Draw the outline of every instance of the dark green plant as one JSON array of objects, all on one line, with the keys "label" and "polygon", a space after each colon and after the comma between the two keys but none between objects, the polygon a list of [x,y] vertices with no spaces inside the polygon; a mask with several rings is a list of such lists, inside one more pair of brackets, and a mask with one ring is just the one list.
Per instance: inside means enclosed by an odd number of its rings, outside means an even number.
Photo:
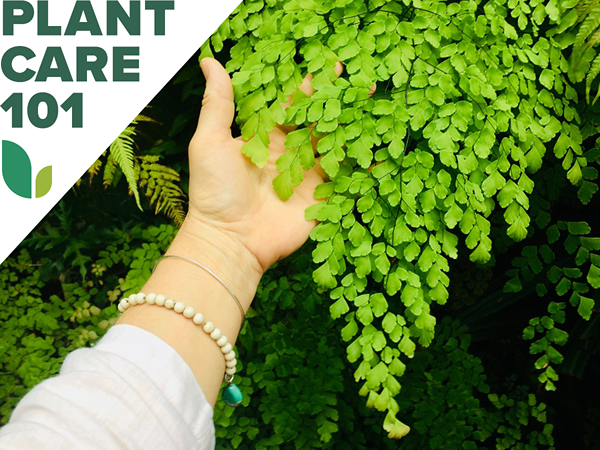
[{"label": "dark green plant", "polygon": [[106,188],[119,181],[115,176],[118,170],[124,176],[128,185],[128,191],[134,198],[139,209],[143,211],[140,199],[140,189],[144,193],[151,207],[154,207],[155,214],[163,213],[180,227],[185,217],[184,206],[185,195],[179,185],[180,175],[176,170],[158,163],[160,157],[156,155],[136,155],[134,149],[135,143],[134,139],[138,133],[137,127],[140,122],[154,122],[151,118],[139,114],[134,121],[115,139],[105,154],[92,165],[88,171],[91,182],[104,166],[103,175],[103,183]]}]

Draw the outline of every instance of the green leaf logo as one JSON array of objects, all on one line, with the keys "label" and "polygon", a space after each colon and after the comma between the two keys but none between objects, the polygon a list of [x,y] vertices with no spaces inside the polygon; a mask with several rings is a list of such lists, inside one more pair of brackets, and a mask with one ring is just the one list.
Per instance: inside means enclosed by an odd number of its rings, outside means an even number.
[{"label": "green leaf logo", "polygon": [[[12,192],[21,197],[31,199],[32,197],[32,171],[31,162],[28,155],[25,150],[18,145],[10,141],[2,141],[2,173],[5,183]],[[36,198],[40,198],[46,195],[50,191],[52,184],[52,166],[48,166],[41,170],[36,177]]]},{"label": "green leaf logo", "polygon": [[45,196],[50,190],[52,185],[52,166],[47,166],[41,170],[38,174],[36,178],[36,198],[40,198]]}]

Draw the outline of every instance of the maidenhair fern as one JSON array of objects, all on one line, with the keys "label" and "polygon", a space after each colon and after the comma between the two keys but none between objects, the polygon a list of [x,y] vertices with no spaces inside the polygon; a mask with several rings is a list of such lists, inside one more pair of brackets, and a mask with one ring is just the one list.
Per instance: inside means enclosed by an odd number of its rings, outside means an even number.
[{"label": "maidenhair fern", "polygon": [[[431,345],[437,324],[434,308],[449,301],[450,261],[466,250],[473,264],[491,263],[494,239],[506,246],[530,237],[540,209],[530,205],[541,167],[559,164],[556,173],[584,191],[580,195],[588,201],[597,189],[584,142],[591,135],[582,123],[578,94],[568,77],[569,63],[562,50],[573,42],[577,16],[574,2],[528,0],[503,2],[471,0],[461,2],[364,0],[249,0],[242,3],[204,47],[202,56],[223,51],[225,40],[231,40],[227,69],[232,73],[239,123],[246,144],[241,151],[256,164],[262,167],[269,158],[269,133],[277,124],[299,127],[287,135],[287,152],[278,159],[274,187],[282,199],[287,200],[303,180],[303,173],[315,165],[309,127],[318,138],[317,157],[331,180],[317,187],[314,198],[325,200],[306,211],[306,217],[320,222],[310,236],[316,243],[314,281],[331,294],[330,315],[345,321],[341,339],[348,342],[347,354],[368,405],[385,412],[383,427],[393,439],[406,435],[410,428],[398,419],[397,397],[405,365],[420,348]],[[313,74],[314,94],[309,98],[297,89],[307,71]],[[334,68],[337,61],[344,63],[345,73],[338,80]],[[280,104],[295,93],[292,105],[285,112]],[[369,98],[369,90],[375,82],[378,90]],[[552,37],[545,34],[552,25]]]}]

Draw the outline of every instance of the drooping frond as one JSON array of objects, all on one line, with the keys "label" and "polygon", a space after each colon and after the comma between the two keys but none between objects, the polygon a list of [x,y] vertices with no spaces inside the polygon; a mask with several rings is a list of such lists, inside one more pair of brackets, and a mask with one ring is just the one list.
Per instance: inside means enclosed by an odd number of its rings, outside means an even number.
[{"label": "drooping frond", "polygon": [[145,194],[151,204],[155,209],[155,214],[163,213],[172,220],[180,227],[185,217],[185,213],[183,208],[184,204],[185,195],[177,183],[180,181],[180,176],[175,170],[157,163],[159,156],[147,155],[140,158],[141,165],[139,176],[139,186],[145,188]]},{"label": "drooping frond", "polygon": [[134,197],[139,208],[142,209],[138,190],[137,181],[134,165],[134,154],[133,147],[134,143],[133,138],[136,134],[135,125],[131,125],[125,129],[115,141],[110,145],[110,154],[125,176],[128,183],[130,192]]},{"label": "drooping frond", "polygon": [[102,167],[103,163],[101,159],[97,159],[88,170],[88,172],[90,175],[90,182],[93,178],[93,177],[97,175]]},{"label": "drooping frond", "polygon": [[134,125],[140,122],[148,122],[157,123],[156,120],[153,119],[147,116],[141,114],[136,117],[136,119],[131,123]]},{"label": "drooping frond", "polygon": [[[104,167],[103,182],[106,187],[112,184],[118,167],[124,174],[128,184],[130,194],[134,196],[138,207],[142,209],[140,198],[140,188],[157,214],[162,213],[174,221],[177,226],[181,226],[185,217],[184,205],[186,196],[179,186],[180,177],[178,172],[168,167],[157,163],[160,157],[156,155],[135,156],[134,151],[134,138],[137,134],[136,125],[140,122],[157,122],[153,119],[144,115],[138,115],[111,145],[106,154],[107,158]],[[94,175],[98,173],[103,163],[99,159],[90,170],[94,169]]]},{"label": "drooping frond", "polygon": [[113,181],[116,170],[116,165],[114,159],[111,154],[109,154],[105,165],[103,177],[103,183],[106,188],[111,185]]}]

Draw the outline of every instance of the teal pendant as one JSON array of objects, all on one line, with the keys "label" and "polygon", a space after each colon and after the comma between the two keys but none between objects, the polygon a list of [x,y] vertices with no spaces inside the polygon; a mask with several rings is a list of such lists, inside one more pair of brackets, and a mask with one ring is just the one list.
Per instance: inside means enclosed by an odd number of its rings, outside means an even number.
[{"label": "teal pendant", "polygon": [[239,406],[241,404],[243,397],[241,390],[234,384],[228,384],[224,389],[222,395],[223,400],[228,406],[235,407]]}]

